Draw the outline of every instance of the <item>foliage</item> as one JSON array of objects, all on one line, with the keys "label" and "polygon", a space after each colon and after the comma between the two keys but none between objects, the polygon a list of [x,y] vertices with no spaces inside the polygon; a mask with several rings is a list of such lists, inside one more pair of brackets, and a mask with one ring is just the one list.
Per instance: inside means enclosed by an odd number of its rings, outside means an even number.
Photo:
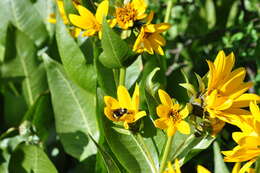
[{"label": "foliage", "polygon": [[[247,73],[246,80],[254,82],[254,87],[248,89],[250,93],[260,94],[260,3],[256,0],[155,0],[147,0],[147,11],[154,11],[153,23],[157,24],[165,22],[170,23],[172,28],[160,35],[166,40],[163,56],[146,52],[134,52],[133,47],[140,31],[133,29],[124,30],[119,27],[111,27],[112,17],[115,13],[114,6],[122,6],[122,0],[110,0],[109,15],[108,20],[103,20],[101,41],[98,36],[86,37],[81,34],[76,38],[76,27],[70,23],[64,23],[64,15],[73,14],[78,14],[76,3],[81,1],[63,0],[66,14],[61,14],[60,8],[56,3],[62,0],[0,0],[0,84],[0,133],[0,173],[53,173],[60,172],[65,173],[100,172],[118,173],[122,172],[139,173],[158,173],[161,166],[160,162],[165,158],[172,162],[178,159],[184,172],[196,172],[195,168],[199,164],[217,172],[221,171],[228,173],[234,165],[224,164],[220,151],[232,149],[235,144],[232,139],[231,132],[238,131],[236,126],[227,125],[215,136],[204,126],[202,117],[193,122],[192,115],[187,120],[191,127],[191,134],[187,135],[176,132],[171,143],[167,143],[167,133],[160,129],[155,128],[154,122],[158,117],[156,113],[156,107],[161,104],[161,99],[158,93],[158,89],[165,89],[170,96],[175,97],[175,103],[183,107],[189,102],[193,102],[198,91],[205,90],[206,76],[208,69],[206,60],[213,61],[219,49],[229,53],[234,52],[236,59],[235,67],[245,67]],[[139,109],[146,111],[146,116],[136,122],[126,130],[119,122],[111,122],[104,114],[104,96],[110,96],[116,98],[118,85],[123,85],[133,94],[137,82],[140,88],[140,104]],[[99,1],[89,0],[82,0],[80,3],[95,14]],[[255,163],[256,169],[260,169],[260,160]],[[56,16],[55,23],[49,21],[52,16]],[[163,156],[168,145],[169,155]]]}]

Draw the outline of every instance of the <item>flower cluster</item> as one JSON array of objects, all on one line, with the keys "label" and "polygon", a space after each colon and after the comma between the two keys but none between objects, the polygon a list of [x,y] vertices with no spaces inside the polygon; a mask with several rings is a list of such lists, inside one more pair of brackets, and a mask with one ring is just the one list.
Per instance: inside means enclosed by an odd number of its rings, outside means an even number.
[{"label": "flower cluster", "polygon": [[[166,130],[169,139],[178,131],[184,134],[197,133],[192,131],[189,124],[185,119],[192,121],[192,116],[199,117],[203,123],[208,123],[211,125],[209,132],[213,137],[219,133],[226,123],[234,125],[240,128],[242,132],[237,132],[233,133],[233,138],[238,145],[232,151],[224,151],[225,158],[224,161],[229,162],[238,162],[234,167],[233,172],[237,172],[241,173],[253,171],[250,167],[260,155],[260,111],[257,105],[260,101],[260,96],[250,93],[244,93],[252,86],[252,82],[244,82],[246,72],[244,68],[239,68],[232,71],[235,62],[235,58],[233,53],[226,56],[224,52],[220,50],[214,62],[207,61],[209,68],[209,72],[203,79],[197,75],[200,90],[196,92],[193,85],[190,84],[182,85],[195,94],[191,97],[190,102],[182,106],[173,99],[164,91],[159,88],[158,94],[161,104],[157,104],[156,112],[159,118],[154,120],[155,127]],[[118,101],[108,95],[104,98],[106,106],[104,110],[106,116],[111,120],[116,122],[120,121],[124,122],[124,126],[127,130],[130,124],[134,123],[147,114],[143,111],[139,111],[139,89],[137,84],[132,99],[124,86],[118,86]],[[175,161],[175,172],[170,163],[167,173],[180,173],[178,161]],[[198,173],[211,173],[205,168],[198,166]],[[240,168],[239,162],[249,161]],[[195,110],[199,107],[202,111],[199,113]],[[250,113],[246,108],[250,107]]]},{"label": "flower cluster", "polygon": [[[133,35],[136,39],[132,49],[134,52],[139,53],[147,52],[151,54],[157,53],[164,56],[164,52],[162,48],[165,44],[165,40],[160,34],[170,28],[170,24],[166,23],[154,24],[151,23],[154,15],[151,11],[149,15],[146,13],[147,5],[144,0],[133,0],[130,2],[113,7],[115,11],[113,15],[109,16],[109,1],[107,0],[102,1],[98,6],[95,15],[88,9],[81,5],[80,1],[73,1],[73,5],[77,10],[79,14],[69,14],[68,18],[64,9],[64,4],[62,0],[57,0],[57,5],[62,18],[65,24],[72,23],[73,32],[73,36],[78,37],[80,34],[84,37],[96,36],[97,32],[100,40],[102,37],[102,29],[103,19],[110,18],[106,20],[112,28],[115,27],[119,28],[122,32],[125,31],[130,32],[129,37]],[[54,23],[57,21],[52,14],[48,22]]]}]

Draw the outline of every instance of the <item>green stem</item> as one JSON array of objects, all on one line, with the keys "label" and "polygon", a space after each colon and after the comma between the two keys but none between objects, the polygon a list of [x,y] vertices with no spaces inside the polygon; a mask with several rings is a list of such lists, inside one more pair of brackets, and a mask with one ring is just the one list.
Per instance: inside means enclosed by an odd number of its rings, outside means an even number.
[{"label": "green stem", "polygon": [[167,142],[165,147],[163,155],[160,166],[160,173],[164,173],[163,172],[167,163],[168,158],[170,151],[173,139],[173,136],[168,136]]},{"label": "green stem", "polygon": [[171,11],[173,4],[174,0],[168,0],[167,9],[166,10],[166,14],[164,20],[165,23],[169,22],[170,17],[171,13]]},{"label": "green stem", "polygon": [[123,67],[121,69],[120,67],[119,81],[119,85],[123,85],[124,87],[125,83],[126,69],[127,68]]}]

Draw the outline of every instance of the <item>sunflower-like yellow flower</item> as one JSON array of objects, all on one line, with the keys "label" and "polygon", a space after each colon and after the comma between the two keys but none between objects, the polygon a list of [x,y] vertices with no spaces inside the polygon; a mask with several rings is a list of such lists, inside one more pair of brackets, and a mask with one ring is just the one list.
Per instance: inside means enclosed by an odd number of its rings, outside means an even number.
[{"label": "sunflower-like yellow flower", "polygon": [[[62,19],[64,23],[64,24],[68,24],[69,22],[68,17],[67,19],[67,15],[65,11],[64,4],[63,0],[56,0],[57,6]],[[57,21],[56,22],[56,18],[55,14],[52,13],[49,18],[48,21],[51,23],[55,24]]]},{"label": "sunflower-like yellow flower", "polygon": [[135,89],[132,98],[130,97],[129,93],[125,87],[123,86],[119,86],[117,90],[117,94],[118,100],[114,99],[113,97],[107,96],[104,97],[104,101],[106,106],[104,109],[104,112],[108,119],[109,119],[115,122],[120,122],[118,121],[124,122],[124,125],[125,129],[129,129],[129,124],[136,122],[136,121],[144,116],[146,116],[146,112],[144,111],[139,111],[139,86],[137,85],[136,84]]},{"label": "sunflower-like yellow flower", "polygon": [[175,169],[172,167],[171,162],[168,162],[168,168],[165,172],[164,170],[164,173],[181,173],[180,164],[179,166],[179,161],[176,159],[174,163]]},{"label": "sunflower-like yellow flower", "polygon": [[181,111],[180,105],[174,102],[166,92],[160,89],[158,92],[162,104],[158,105],[156,110],[158,115],[160,118],[155,120],[154,123],[157,128],[166,129],[167,131],[167,135],[169,136],[173,136],[177,130],[184,134],[189,134],[190,132],[190,128],[189,124],[185,121],[182,119],[185,119],[189,114],[189,107],[187,104]]},{"label": "sunflower-like yellow flower", "polygon": [[[69,21],[64,7],[64,3],[63,0],[56,0],[57,5],[58,9],[59,12],[61,17],[64,24],[67,25],[69,24]],[[74,27],[75,28],[70,28],[70,32],[73,37],[78,37],[81,31],[81,29]],[[56,24],[57,20],[56,21],[56,16],[53,12],[52,15],[51,13],[48,19],[48,23],[49,22],[53,24]],[[72,1],[74,6],[75,6],[76,9],[77,7],[81,1],[79,0],[74,0]]]},{"label": "sunflower-like yellow flower", "polygon": [[133,51],[139,53],[147,52],[150,54],[154,54],[154,52],[155,52],[161,55],[164,55],[164,52],[161,46],[164,46],[166,41],[165,40],[160,34],[161,33],[169,29],[171,25],[167,23],[154,24],[150,24],[153,17],[153,13],[150,14],[147,20],[147,23],[141,27],[140,32],[135,42],[133,47]]},{"label": "sunflower-like yellow flower", "polygon": [[122,7],[117,7],[116,10],[116,16],[115,20],[122,29],[127,29],[130,27],[134,26],[134,22],[138,20],[144,19],[147,15],[145,13],[147,6],[147,5],[144,0],[132,0],[132,2],[129,2]]},{"label": "sunflower-like yellow flower", "polygon": [[260,97],[258,95],[245,93],[253,84],[252,82],[243,82],[247,71],[243,68],[239,68],[232,71],[235,62],[235,58],[233,52],[227,56],[221,50],[218,54],[214,63],[210,61],[207,61],[209,68],[208,81],[208,85],[206,94],[204,102],[205,106],[205,110],[210,114],[211,118],[218,118],[224,121],[229,123],[234,124],[241,121],[241,117],[244,115],[248,115],[250,113],[247,111],[240,108],[249,106],[250,101],[256,100],[258,102],[260,101]]},{"label": "sunflower-like yellow flower", "polygon": [[250,110],[252,114],[252,116],[245,117],[245,121],[244,121],[239,124],[237,124],[238,126],[242,131],[243,132],[234,132],[232,135],[233,138],[238,145],[231,150],[229,151],[225,151],[221,152],[226,156],[223,161],[230,162],[242,162],[250,160],[247,164],[251,163],[252,164],[260,154],[260,122],[259,118],[260,116],[260,112],[258,107],[255,103],[251,102],[250,105]]},{"label": "sunflower-like yellow flower", "polygon": [[87,9],[84,7],[80,5],[77,6],[77,9],[80,15],[70,14],[69,13],[69,18],[72,24],[84,30],[83,34],[81,35],[86,36],[94,36],[97,32],[99,37],[101,40],[102,34],[102,24],[103,18],[107,16],[109,7],[109,1],[107,0],[103,0],[99,5],[96,12],[95,16]]},{"label": "sunflower-like yellow flower", "polygon": [[[232,171],[232,173],[255,173],[254,169],[250,168],[251,165],[244,165],[241,169],[241,167],[240,163],[236,163],[233,168]],[[209,170],[204,167],[200,165],[198,165],[197,168],[197,173],[211,173]]]}]

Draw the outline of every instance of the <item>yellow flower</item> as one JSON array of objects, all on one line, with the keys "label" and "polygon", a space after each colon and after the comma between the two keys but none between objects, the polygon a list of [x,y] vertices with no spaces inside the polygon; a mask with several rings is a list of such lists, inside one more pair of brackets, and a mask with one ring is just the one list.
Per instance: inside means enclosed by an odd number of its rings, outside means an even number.
[{"label": "yellow flower", "polygon": [[253,85],[252,82],[243,83],[245,77],[246,71],[244,68],[239,68],[232,71],[235,62],[235,58],[233,53],[227,56],[225,54],[223,51],[220,51],[217,56],[215,62],[207,61],[209,66],[208,83],[207,91],[205,95],[205,110],[210,113],[211,118],[218,118],[224,121],[229,123],[234,124],[241,122],[241,118],[244,115],[248,115],[249,112],[240,108],[249,106],[250,101],[254,100],[258,102],[260,101],[260,97],[254,94],[247,94],[249,93],[243,94]]},{"label": "yellow flower", "polygon": [[161,33],[169,29],[170,28],[170,24],[166,23],[154,24],[150,24],[151,21],[153,17],[151,16],[147,23],[141,27],[140,32],[135,42],[133,47],[133,51],[139,53],[147,52],[150,54],[154,54],[154,52],[155,52],[161,55],[164,55],[164,52],[161,46],[164,46],[166,41],[165,40],[160,34]]},{"label": "yellow flower", "polygon": [[[57,6],[62,19],[64,24],[67,25],[69,24],[69,19],[68,21],[67,15],[65,11],[64,4],[63,0],[56,0]],[[79,28],[77,28],[73,27],[75,28],[70,28],[70,32],[73,37],[78,37],[81,31]],[[50,14],[48,21],[49,22],[53,24],[56,24],[57,20],[56,21],[56,17],[54,13]],[[76,8],[77,8],[77,5],[79,2],[75,0],[73,0],[73,3]]]},{"label": "yellow flower", "polygon": [[135,21],[143,19],[147,16],[145,13],[146,7],[147,9],[147,4],[143,1],[145,0],[134,0],[131,2],[129,2],[122,7],[118,8],[116,8],[116,19],[115,19],[119,26],[123,29],[128,29],[128,28],[133,26]]},{"label": "yellow flower", "polygon": [[146,115],[146,111],[139,111],[139,86],[137,85],[136,84],[135,89],[132,98],[130,96],[127,90],[124,86],[119,86],[117,90],[117,94],[118,100],[114,99],[113,97],[107,96],[104,97],[104,101],[106,106],[104,109],[104,112],[108,119],[109,119],[116,122],[124,122],[124,125],[125,129],[129,129],[129,124],[136,122],[139,119]]},{"label": "yellow flower", "polygon": [[164,173],[181,173],[179,162],[176,158],[174,165],[175,167],[175,168],[174,170],[171,164],[171,162],[168,162],[168,168],[165,172],[164,170]]},{"label": "yellow flower", "polygon": [[69,13],[69,18],[72,24],[84,30],[83,34],[81,35],[86,36],[94,36],[97,32],[99,37],[101,40],[102,34],[102,24],[103,18],[107,16],[109,7],[109,2],[108,0],[104,0],[104,1],[100,3],[97,9],[95,16],[87,9],[84,7],[80,5],[77,6],[77,10],[78,10],[80,15],[70,14]]},{"label": "yellow flower", "polygon": [[234,132],[232,135],[233,138],[238,145],[230,151],[224,151],[222,152],[226,157],[223,159],[227,162],[241,162],[251,160],[249,163],[253,162],[254,161],[256,157],[260,156],[260,123],[259,118],[260,114],[259,109],[256,103],[251,102],[250,105],[250,110],[252,114],[251,116],[247,116],[242,122],[237,124],[238,126],[242,131],[243,132]]},{"label": "yellow flower", "polygon": [[[246,164],[240,169],[241,166],[240,163],[236,163],[233,168],[232,171],[232,173],[255,173],[254,169],[250,168],[251,164],[252,163],[247,164],[249,163]],[[197,173],[211,173],[209,170],[200,165],[198,165],[197,168]]]},{"label": "yellow flower", "polygon": [[[56,0],[57,6],[62,19],[64,23],[64,24],[68,24],[69,22],[69,21],[66,14],[64,6],[64,4],[63,0]],[[56,19],[55,14],[51,14],[48,20],[49,22],[54,24],[56,23]]]},{"label": "yellow flower", "polygon": [[204,167],[200,165],[198,165],[197,168],[197,173],[211,173],[209,170]]},{"label": "yellow flower", "polygon": [[184,119],[189,115],[189,108],[187,104],[184,109],[181,110],[179,104],[175,104],[170,97],[166,92],[160,89],[158,93],[162,104],[158,105],[156,110],[158,115],[160,118],[154,121],[154,123],[157,128],[166,129],[167,129],[167,135],[169,136],[173,136],[177,130],[184,134],[189,134],[190,132],[190,127],[188,123],[183,120]]}]

